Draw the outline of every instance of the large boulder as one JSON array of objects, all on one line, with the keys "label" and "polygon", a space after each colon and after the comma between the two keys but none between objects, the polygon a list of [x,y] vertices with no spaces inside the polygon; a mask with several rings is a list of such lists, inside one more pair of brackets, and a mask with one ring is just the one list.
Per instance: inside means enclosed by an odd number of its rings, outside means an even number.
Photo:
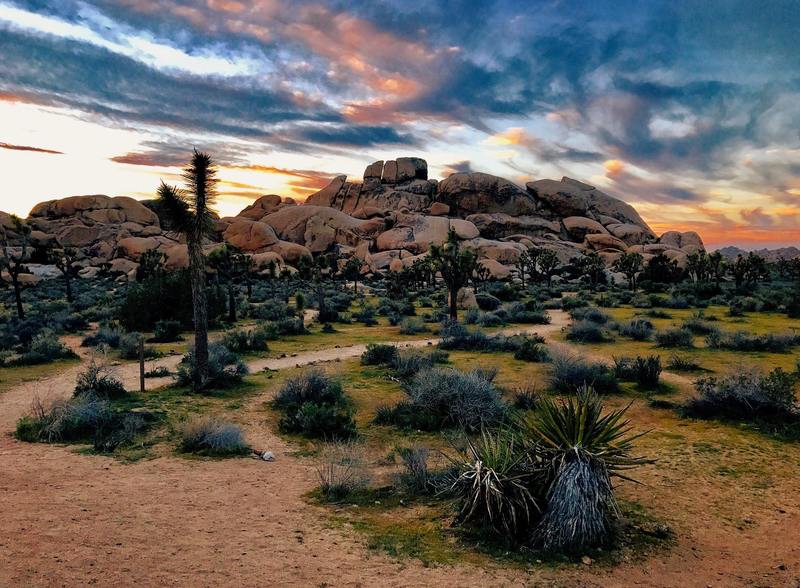
[{"label": "large boulder", "polygon": [[485,258],[478,260],[478,263],[489,271],[493,279],[500,280],[507,280],[511,275],[511,269],[507,266],[494,259]]},{"label": "large boulder", "polygon": [[491,239],[498,239],[514,235],[523,235],[539,237],[549,233],[558,234],[560,230],[560,223],[537,216],[514,216],[504,213],[479,213],[467,216],[466,220],[472,222],[479,230],[482,236]]},{"label": "large boulder", "polygon": [[628,248],[625,242],[607,233],[605,234],[588,234],[585,238],[587,244],[595,250],[611,249],[626,252]]},{"label": "large boulder", "polygon": [[667,231],[658,239],[658,243],[672,249],[678,249],[688,254],[694,253],[705,250],[702,240],[698,233],[691,231],[685,232]]},{"label": "large boulder", "polygon": [[464,217],[474,214],[483,213],[503,213],[514,216],[534,215],[538,209],[536,201],[527,193],[508,180],[488,174],[477,172],[454,173],[439,184],[436,200],[449,205],[452,215]]},{"label": "large boulder", "polygon": [[523,244],[512,242],[506,242],[477,238],[472,240],[463,242],[463,246],[467,249],[473,251],[478,259],[490,259],[495,260],[505,265],[514,265],[522,254],[528,250]]},{"label": "large boulder", "polygon": [[97,223],[106,224],[113,223],[120,224],[127,221],[144,226],[151,225],[159,226],[158,217],[153,211],[131,197],[110,197],[103,195],[90,195],[88,196],[76,196],[43,202],[34,206],[30,213],[29,218],[41,218],[51,220],[70,218],[78,219],[89,225]]},{"label": "large boulder", "polygon": [[386,222],[382,219],[361,220],[329,207],[308,205],[287,207],[263,217],[260,221],[271,226],[280,239],[305,246],[312,252],[325,252],[335,244],[356,246],[363,240],[373,239],[386,230]]},{"label": "large boulder", "polygon": [[618,223],[638,225],[653,241],[656,237],[650,228],[632,206],[599,190],[592,186],[564,176],[561,181],[549,180],[540,180],[527,183],[526,187],[531,195],[553,214],[564,217],[571,216],[581,216],[601,221],[615,218]]},{"label": "large boulder", "polygon": [[278,195],[272,194],[261,197],[238,213],[237,217],[242,217],[247,219],[260,221],[263,217],[284,207],[297,205],[291,198],[285,199]]},{"label": "large boulder", "polygon": [[479,236],[479,232],[473,223],[463,220],[424,216],[416,214],[398,214],[393,217],[395,222],[394,227],[378,236],[376,243],[378,250],[404,249],[416,254],[427,252],[431,244],[440,245],[447,240],[449,229],[453,229],[461,240],[473,239]]},{"label": "large boulder", "polygon": [[563,219],[563,224],[569,235],[579,241],[581,241],[589,234],[609,234],[603,225],[596,221],[585,217],[577,216],[571,216]]},{"label": "large boulder", "polygon": [[227,228],[223,234],[224,240],[235,247],[247,252],[257,252],[262,251],[278,242],[278,238],[273,228],[268,224],[243,218],[236,218]]}]

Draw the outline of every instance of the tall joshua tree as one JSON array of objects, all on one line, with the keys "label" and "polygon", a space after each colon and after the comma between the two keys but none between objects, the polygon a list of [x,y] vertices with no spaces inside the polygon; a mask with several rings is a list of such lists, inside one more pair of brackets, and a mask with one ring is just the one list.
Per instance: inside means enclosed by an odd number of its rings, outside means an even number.
[{"label": "tall joshua tree", "polygon": [[21,285],[19,277],[21,273],[29,273],[24,263],[28,258],[28,244],[31,231],[30,227],[17,217],[12,215],[11,219],[14,227],[14,231],[19,235],[20,241],[19,254],[14,253],[9,245],[8,235],[5,229],[1,227],[2,233],[2,255],[0,255],[0,271],[5,270],[8,272],[9,276],[14,292],[17,314],[19,319],[24,319],[25,315],[21,295]]},{"label": "tall joshua tree", "polygon": [[194,390],[202,390],[207,384],[209,371],[208,362],[208,301],[207,296],[205,258],[203,251],[203,239],[211,234],[213,218],[211,208],[216,197],[217,171],[210,155],[195,150],[191,160],[184,170],[183,177],[186,183],[186,190],[162,183],[158,189],[158,201],[171,229],[185,236],[187,242],[192,295],[195,336],[195,364],[192,377]]},{"label": "tall joshua tree", "polygon": [[468,283],[476,267],[476,256],[470,251],[461,249],[456,231],[451,228],[446,242],[441,246],[432,245],[430,249],[430,256],[434,267],[441,275],[448,289],[449,297],[449,315],[451,319],[457,320],[457,299],[458,291]]}]

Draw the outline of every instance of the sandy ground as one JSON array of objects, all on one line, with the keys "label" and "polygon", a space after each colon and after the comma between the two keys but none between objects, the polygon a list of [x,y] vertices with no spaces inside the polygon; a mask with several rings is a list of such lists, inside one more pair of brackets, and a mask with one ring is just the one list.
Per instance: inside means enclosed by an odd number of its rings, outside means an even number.
[{"label": "sandy ground", "polygon": [[[292,448],[263,424],[263,396],[252,397],[247,408],[248,436],[254,446],[273,450],[275,462],[241,459],[214,461],[165,457],[126,465],[103,456],[83,455],[68,447],[20,443],[10,435],[17,418],[28,410],[33,393],[52,398],[70,394],[79,365],[40,382],[23,384],[0,394],[0,586],[172,586],[535,586],[799,586],[800,550],[798,543],[800,503],[793,480],[781,482],[771,493],[785,499],[741,506],[758,524],[735,537],[704,515],[703,500],[736,498],[735,480],[728,497],[706,497],[703,487],[693,488],[691,496],[680,480],[660,479],[653,468],[648,475],[647,504],[653,496],[679,510],[691,529],[673,548],[641,562],[625,562],[615,567],[578,566],[554,572],[490,566],[481,568],[466,565],[427,567],[414,560],[399,561],[368,549],[356,532],[328,527],[326,512],[305,502],[303,496],[318,483],[311,461],[292,455]],[[354,346],[250,363],[253,370],[275,369],[360,355],[364,346]],[[117,373],[130,388],[138,386],[138,367],[118,366]],[[565,315],[555,312],[552,326],[527,329],[545,335],[565,325]],[[178,357],[156,362],[171,365]],[[799,460],[796,450],[788,458]],[[149,379],[148,388],[159,384]]]}]

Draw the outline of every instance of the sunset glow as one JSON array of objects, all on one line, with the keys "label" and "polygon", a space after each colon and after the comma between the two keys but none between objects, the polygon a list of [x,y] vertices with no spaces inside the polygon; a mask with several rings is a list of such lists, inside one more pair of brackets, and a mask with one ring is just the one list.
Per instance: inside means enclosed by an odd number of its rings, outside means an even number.
[{"label": "sunset glow", "polygon": [[765,6],[733,0],[717,10],[693,1],[676,11],[672,3],[583,2],[404,2],[401,11],[394,3],[214,0],[109,0],[45,2],[0,0],[0,166],[5,180],[0,209],[25,216],[36,202],[77,194],[105,194],[151,198],[161,178],[173,182],[194,146],[211,152],[221,165],[219,213],[231,216],[262,194],[274,193],[303,200],[341,172],[357,180],[371,161],[411,155],[426,158],[433,178],[464,170],[483,171],[519,182],[566,175],[586,181],[634,205],[654,230],[697,230],[710,247],[734,244],[745,248],[797,244],[800,227],[800,89],[790,79],[799,66],[794,23],[779,1]]}]

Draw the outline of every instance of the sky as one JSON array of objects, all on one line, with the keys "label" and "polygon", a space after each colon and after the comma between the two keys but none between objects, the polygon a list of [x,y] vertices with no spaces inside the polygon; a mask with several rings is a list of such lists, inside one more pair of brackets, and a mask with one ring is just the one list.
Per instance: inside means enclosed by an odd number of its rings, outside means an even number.
[{"label": "sky", "polygon": [[800,6],[796,0],[591,0],[349,0],[0,0],[0,209],[25,216],[36,202],[80,193],[152,198],[160,179],[175,183],[193,148],[209,151],[220,164],[219,213],[232,216],[262,194],[275,193],[303,200],[341,172],[358,181],[371,161],[414,155],[428,160],[430,177],[442,178],[457,171],[480,171],[506,177],[522,185],[533,179],[575,177],[634,205],[654,230],[697,230],[710,248],[731,244],[748,248],[800,245]]}]

